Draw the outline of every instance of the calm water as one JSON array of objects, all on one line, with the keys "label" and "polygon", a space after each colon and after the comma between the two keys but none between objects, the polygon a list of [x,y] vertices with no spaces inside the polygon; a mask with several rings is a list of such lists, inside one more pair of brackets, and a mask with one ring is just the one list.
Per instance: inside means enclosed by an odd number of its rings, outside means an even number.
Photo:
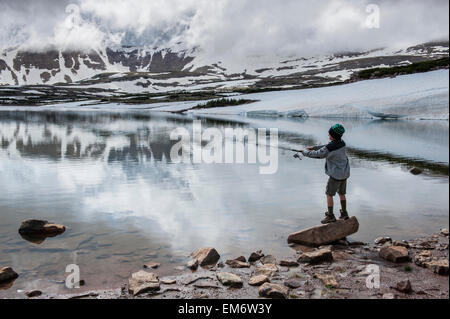
[{"label": "calm water", "polygon": [[[15,296],[18,291],[38,288],[47,292],[68,292],[63,284],[66,265],[76,263],[81,267],[81,277],[87,281],[86,289],[105,287],[118,287],[148,260],[163,263],[160,273],[172,273],[175,266],[185,263],[189,253],[200,247],[213,246],[225,257],[247,255],[257,248],[281,257],[293,254],[286,242],[287,234],[317,224],[325,211],[324,188],[327,180],[322,161],[306,159],[302,161],[295,160],[287,149],[327,142],[327,130],[336,120],[299,120],[252,118],[220,119],[203,119],[203,127],[278,127],[280,132],[279,169],[275,175],[260,175],[258,165],[199,165],[170,163],[169,154],[172,144],[168,136],[175,127],[192,128],[192,119],[187,117],[137,113],[75,112],[29,112],[0,110],[0,266],[11,266],[21,275],[12,288],[0,292],[0,296]],[[359,217],[361,229],[352,239],[369,241],[386,234],[398,240],[435,232],[449,224],[448,173],[449,143],[449,123],[444,121],[425,122],[391,121],[342,121],[348,131],[346,138],[351,159],[352,175],[349,185],[349,212]],[[33,244],[21,238],[17,232],[20,222],[28,218],[44,219],[66,225],[68,229],[62,236],[51,238],[40,244]],[[407,172],[412,165],[426,168],[426,174],[414,176]]]}]

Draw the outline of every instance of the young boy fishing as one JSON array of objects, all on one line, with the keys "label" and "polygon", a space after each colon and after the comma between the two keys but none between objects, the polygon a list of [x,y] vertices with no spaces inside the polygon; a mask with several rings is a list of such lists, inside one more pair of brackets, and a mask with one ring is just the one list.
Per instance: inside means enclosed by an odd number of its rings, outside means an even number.
[{"label": "young boy fishing", "polygon": [[333,211],[334,207],[334,202],[333,197],[338,193],[340,197],[341,205],[341,214],[340,219],[345,220],[349,218],[346,205],[346,196],[347,180],[350,176],[350,169],[349,160],[346,154],[346,145],[342,138],[345,132],[345,128],[339,124],[335,124],[329,131],[329,137],[331,142],[325,146],[321,146],[311,147],[302,152],[303,155],[310,158],[322,159],[326,158],[325,172],[330,177],[326,189],[328,209],[324,220],[322,220],[322,224],[327,224],[336,222],[336,218]]}]

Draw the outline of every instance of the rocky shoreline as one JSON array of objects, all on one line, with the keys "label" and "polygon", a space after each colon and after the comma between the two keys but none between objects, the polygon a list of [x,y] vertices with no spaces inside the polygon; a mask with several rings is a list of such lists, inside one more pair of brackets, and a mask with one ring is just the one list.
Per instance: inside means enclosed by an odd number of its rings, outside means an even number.
[{"label": "rocky shoreline", "polygon": [[[449,299],[449,279],[448,275],[449,241],[448,229],[443,229],[438,233],[425,237],[401,242],[381,237],[375,240],[373,244],[341,240],[315,248],[291,243],[292,255],[280,260],[262,251],[254,252],[248,257],[242,256],[232,260],[221,260],[219,253],[213,248],[203,248],[191,254],[191,260],[183,267],[176,267],[181,274],[174,276],[158,277],[159,263],[148,263],[131,275],[128,282],[117,289],[99,290],[67,295],[53,295],[37,290],[26,292],[23,298],[54,299],[244,299],[269,298],[290,299]],[[17,276],[11,267],[0,268],[0,285],[12,285]]]}]

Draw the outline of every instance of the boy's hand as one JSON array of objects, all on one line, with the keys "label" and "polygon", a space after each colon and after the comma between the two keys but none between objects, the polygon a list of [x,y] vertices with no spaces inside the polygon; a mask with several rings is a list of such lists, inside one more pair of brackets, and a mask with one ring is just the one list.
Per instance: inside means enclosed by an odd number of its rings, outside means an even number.
[{"label": "boy's hand", "polygon": [[309,151],[313,151],[314,149],[314,147],[309,147],[305,150]]}]

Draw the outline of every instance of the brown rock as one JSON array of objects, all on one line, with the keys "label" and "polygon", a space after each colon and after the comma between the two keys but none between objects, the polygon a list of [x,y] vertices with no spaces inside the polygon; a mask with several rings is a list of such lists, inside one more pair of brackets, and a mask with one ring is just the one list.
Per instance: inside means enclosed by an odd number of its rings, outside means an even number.
[{"label": "brown rock", "polygon": [[5,268],[0,268],[0,283],[7,283],[12,281],[18,278],[18,274],[10,267],[3,267]]},{"label": "brown rock", "polygon": [[302,245],[313,246],[320,246],[332,243],[355,233],[359,230],[359,223],[355,216],[347,220],[340,220],[334,223],[323,225],[317,226],[289,235],[288,240],[289,244],[293,243]]},{"label": "brown rock", "polygon": [[247,262],[246,258],[244,256],[240,256],[240,257],[233,259],[244,263],[246,263]]},{"label": "brown rock", "polygon": [[449,260],[447,259],[443,259],[441,260],[428,262],[426,263],[426,267],[432,269],[434,273],[441,275],[448,275],[449,273]]},{"label": "brown rock", "polygon": [[31,290],[33,291],[29,291],[25,293],[26,296],[30,298],[37,297],[42,295],[42,292],[38,290]]},{"label": "brown rock", "polygon": [[422,267],[426,267],[428,262],[429,262],[432,260],[432,256],[431,251],[427,250],[425,250],[414,256],[414,261],[416,265]]},{"label": "brown rock", "polygon": [[235,274],[220,272],[221,273],[217,273],[217,278],[224,286],[228,286],[236,288],[240,288],[243,286],[243,282],[241,278]]},{"label": "brown rock", "polygon": [[226,261],[226,264],[232,268],[250,268],[250,264],[248,263],[237,260],[230,260]]},{"label": "brown rock", "polygon": [[264,257],[264,255],[261,250],[260,251],[254,252],[251,254],[248,260],[248,261],[252,263],[253,262],[255,262],[259,260],[263,257]]},{"label": "brown rock", "polygon": [[333,275],[327,275],[315,274],[314,277],[321,280],[327,288],[339,288],[339,284]]},{"label": "brown rock", "polygon": [[141,270],[141,271],[132,274],[131,278],[129,280],[129,292],[135,296],[143,293],[156,291],[160,291],[160,284],[157,275],[153,273],[149,273]]},{"label": "brown rock", "polygon": [[280,266],[285,267],[298,267],[299,265],[300,264],[296,261],[292,260],[281,260],[279,263]]},{"label": "brown rock", "polygon": [[411,293],[413,291],[412,288],[411,283],[408,279],[407,281],[402,281],[397,284],[396,289],[398,291],[407,294]]},{"label": "brown rock", "polygon": [[219,261],[220,257],[220,256],[217,251],[213,248],[203,248],[191,254],[193,257],[198,260],[199,265],[203,267],[205,266],[214,265]]},{"label": "brown rock", "polygon": [[277,284],[265,283],[259,289],[259,295],[262,297],[270,298],[275,299],[287,299],[288,297],[288,292],[289,290],[285,287]]},{"label": "brown rock", "polygon": [[54,224],[44,220],[39,220],[29,219],[22,222],[18,232],[22,235],[58,235],[64,233],[66,228],[62,225]]},{"label": "brown rock", "polygon": [[325,262],[331,262],[333,261],[333,257],[331,249],[327,248],[323,249],[322,249],[310,252],[306,252],[301,255],[298,260],[299,263],[304,263],[315,264]]},{"label": "brown rock", "polygon": [[160,264],[158,263],[150,262],[152,263],[148,263],[143,266],[144,268],[149,269],[156,269],[160,267]]},{"label": "brown rock", "polygon": [[186,264],[187,268],[188,268],[194,271],[198,269],[199,263],[197,259],[192,259]]},{"label": "brown rock", "polygon": [[251,277],[248,283],[249,285],[254,286],[260,286],[266,283],[269,283],[270,281],[269,277],[265,275],[259,275]]},{"label": "brown rock", "polygon": [[392,238],[388,237],[377,237],[379,238],[375,239],[374,243],[377,245],[384,245],[386,243],[392,243]]},{"label": "brown rock", "polygon": [[275,274],[278,270],[277,266],[274,264],[264,264],[263,266],[256,268],[255,275],[262,275],[269,276],[269,277]]},{"label": "brown rock", "polygon": [[404,247],[398,246],[386,246],[382,247],[379,254],[381,258],[390,261],[394,263],[399,263],[408,262],[410,259],[408,250]]},{"label": "brown rock", "polygon": [[446,236],[448,237],[449,235],[449,229],[445,229],[447,228],[441,230],[441,235]]}]

